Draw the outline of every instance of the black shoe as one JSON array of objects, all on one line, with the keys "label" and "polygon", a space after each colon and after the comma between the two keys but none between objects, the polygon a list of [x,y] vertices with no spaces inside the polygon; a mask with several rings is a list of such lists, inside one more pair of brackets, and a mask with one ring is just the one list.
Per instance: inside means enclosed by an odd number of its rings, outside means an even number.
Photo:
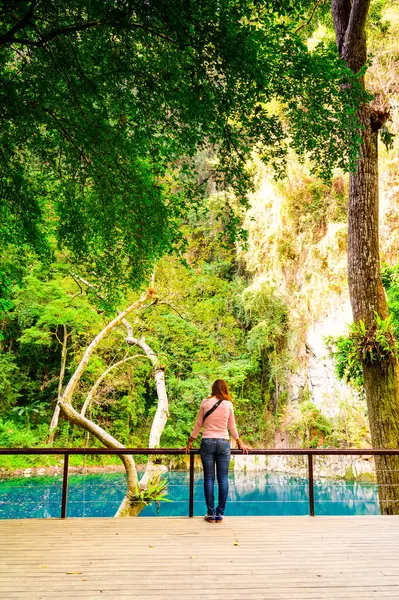
[{"label": "black shoe", "polygon": [[207,515],[204,517],[205,521],[212,523],[215,523],[215,516],[213,515]]}]

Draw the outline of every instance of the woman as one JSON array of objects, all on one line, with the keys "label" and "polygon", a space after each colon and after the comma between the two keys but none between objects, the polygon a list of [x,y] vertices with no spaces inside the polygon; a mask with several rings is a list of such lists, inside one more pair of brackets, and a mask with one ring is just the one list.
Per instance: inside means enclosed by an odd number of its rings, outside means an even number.
[{"label": "woman", "polygon": [[[207,508],[207,513],[205,520],[213,523],[222,522],[228,493],[228,470],[230,459],[230,447],[228,427],[238,446],[244,453],[248,453],[249,448],[240,441],[235,422],[234,410],[227,384],[223,379],[217,379],[212,386],[212,396],[202,401],[196,424],[187,444],[186,452],[190,451],[193,442],[200,430],[204,425],[200,450],[201,457],[204,473],[204,491]],[[215,464],[218,484],[218,507],[214,508],[214,496]]]}]

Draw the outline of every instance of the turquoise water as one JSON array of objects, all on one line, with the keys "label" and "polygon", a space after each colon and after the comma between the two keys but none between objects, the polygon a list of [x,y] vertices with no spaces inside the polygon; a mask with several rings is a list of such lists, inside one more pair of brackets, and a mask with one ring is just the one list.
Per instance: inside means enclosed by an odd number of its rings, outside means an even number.
[{"label": "turquoise water", "polygon": [[[241,472],[237,473],[231,472],[229,476],[230,486],[226,515],[257,516],[308,515],[308,483],[306,479],[281,474]],[[41,518],[60,517],[62,479],[58,476],[37,476],[35,477],[0,480],[0,519]],[[109,517],[114,515],[125,492],[125,473],[104,473],[102,474],[73,474],[69,476],[69,483],[67,517]],[[348,482],[324,479],[315,481],[315,515],[375,515],[379,513],[377,485],[370,483]],[[170,503],[161,503],[159,510],[160,516],[188,516],[189,472],[172,471],[167,474],[168,484],[168,497],[174,501]],[[202,486],[203,484],[202,473],[196,473],[195,478],[194,516],[206,514]],[[156,505],[145,507],[140,517],[152,517],[157,515]]]}]

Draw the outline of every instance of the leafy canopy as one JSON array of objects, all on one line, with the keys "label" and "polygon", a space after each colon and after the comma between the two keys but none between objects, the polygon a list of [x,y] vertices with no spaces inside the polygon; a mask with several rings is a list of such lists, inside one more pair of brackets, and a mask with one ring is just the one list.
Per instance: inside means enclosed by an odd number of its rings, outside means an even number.
[{"label": "leafy canopy", "polygon": [[[29,1],[0,2],[0,101],[1,119],[0,234],[3,245],[25,243],[44,254],[50,252],[51,240],[56,240],[82,271],[106,286],[139,284],[157,258],[181,244],[181,220],[190,206],[199,202],[203,179],[212,178],[218,189],[233,190],[243,201],[250,182],[244,165],[254,148],[263,159],[281,170],[289,144],[301,153],[308,153],[322,174],[327,175],[335,165],[346,167],[355,160],[356,146],[355,86],[342,86],[342,80],[352,77],[331,47],[320,45],[311,53],[296,30],[313,8],[310,2],[258,2],[254,0],[179,0],[140,2],[133,0],[115,0],[111,2],[35,0]],[[206,177],[197,178],[193,157],[203,148],[212,148],[216,155]]]}]

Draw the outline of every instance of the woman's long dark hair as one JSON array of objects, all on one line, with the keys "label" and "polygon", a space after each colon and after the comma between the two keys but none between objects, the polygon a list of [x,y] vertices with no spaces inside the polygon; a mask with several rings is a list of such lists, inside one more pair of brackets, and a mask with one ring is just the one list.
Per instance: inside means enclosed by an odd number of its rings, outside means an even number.
[{"label": "woman's long dark hair", "polygon": [[213,383],[212,388],[212,396],[217,398],[221,400],[227,400],[231,401],[232,400],[230,395],[226,381],[222,379],[218,379]]}]

